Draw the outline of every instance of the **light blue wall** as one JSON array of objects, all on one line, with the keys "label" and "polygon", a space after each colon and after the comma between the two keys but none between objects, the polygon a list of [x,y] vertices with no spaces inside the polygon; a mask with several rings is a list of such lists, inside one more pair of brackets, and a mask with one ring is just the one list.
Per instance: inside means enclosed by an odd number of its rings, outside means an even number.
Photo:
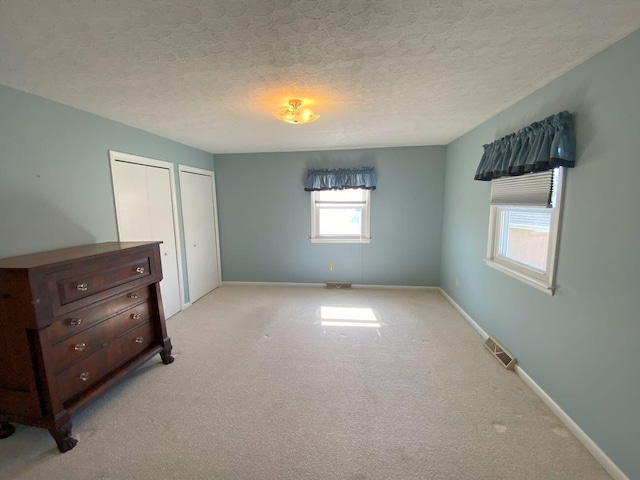
[{"label": "light blue wall", "polygon": [[[272,154],[215,155],[223,280],[309,282],[344,280],[365,284],[440,285],[488,332],[496,336],[516,354],[522,366],[631,478],[640,478],[640,458],[637,447],[640,424],[640,379],[637,366],[640,360],[640,262],[638,254],[640,191],[640,31],[630,36],[447,146],[445,179],[445,147],[422,147]],[[117,235],[107,150],[111,149],[212,170],[212,155],[124,125],[0,85],[0,257],[87,243],[115,240]],[[483,264],[487,244],[489,184],[471,180],[482,152],[482,145],[546,116],[562,110],[574,111],[578,138],[578,167],[568,172],[558,268],[558,292],[552,298]],[[309,194],[301,189],[306,168],[375,165],[380,188],[372,194],[372,243],[367,245],[310,244],[309,238]],[[327,271],[327,263],[334,263],[334,272]]]},{"label": "light blue wall", "polygon": [[[449,145],[447,151],[442,268],[442,288],[490,334],[495,336],[516,355],[523,368],[632,479],[640,478],[640,281],[640,30],[511,107]],[[557,274],[558,293],[552,297],[490,268],[483,263],[487,244],[490,184],[471,180],[483,151],[482,145],[535,121],[562,110],[568,110],[575,113],[578,154],[576,169],[568,170]]]},{"label": "light blue wall", "polygon": [[[316,282],[335,281],[349,281],[360,284],[419,285],[439,285],[445,147],[407,147],[401,148],[312,152],[215,155],[222,271],[224,281]],[[310,244],[310,193],[303,191],[306,168],[338,168],[365,165],[375,166],[379,187],[371,194],[371,244]],[[334,271],[328,271],[328,263],[334,264]]]},{"label": "light blue wall", "polygon": [[116,220],[108,153],[108,149],[213,170],[213,158],[211,154],[51,101],[0,85],[0,258],[64,247],[90,243],[117,240]]}]

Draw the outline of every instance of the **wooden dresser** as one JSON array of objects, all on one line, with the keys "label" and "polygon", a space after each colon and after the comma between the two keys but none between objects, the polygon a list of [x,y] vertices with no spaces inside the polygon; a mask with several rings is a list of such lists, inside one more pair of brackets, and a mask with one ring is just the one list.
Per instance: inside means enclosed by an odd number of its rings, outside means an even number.
[{"label": "wooden dresser", "polygon": [[165,365],[172,362],[170,339],[167,335],[159,285],[162,276],[159,243],[108,242],[0,260],[0,438],[5,438],[14,432],[13,422],[47,428],[55,440],[61,453],[70,450],[78,443],[72,436],[71,416],[120,380],[128,373],[159,353]]}]

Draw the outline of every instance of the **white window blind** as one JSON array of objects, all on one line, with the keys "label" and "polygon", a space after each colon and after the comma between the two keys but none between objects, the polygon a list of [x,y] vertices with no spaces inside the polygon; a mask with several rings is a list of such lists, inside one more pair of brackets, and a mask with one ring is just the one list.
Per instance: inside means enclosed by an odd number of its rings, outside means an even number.
[{"label": "white window blind", "polygon": [[369,214],[370,190],[360,189],[347,189],[343,190],[325,190],[311,191],[311,242],[316,243],[328,242],[341,243],[368,243],[370,239]]},{"label": "white window blind", "polygon": [[492,180],[491,195],[491,205],[535,206],[542,207],[552,207],[554,202],[554,185],[557,174],[556,169],[540,173],[528,174],[519,176],[505,177]]}]

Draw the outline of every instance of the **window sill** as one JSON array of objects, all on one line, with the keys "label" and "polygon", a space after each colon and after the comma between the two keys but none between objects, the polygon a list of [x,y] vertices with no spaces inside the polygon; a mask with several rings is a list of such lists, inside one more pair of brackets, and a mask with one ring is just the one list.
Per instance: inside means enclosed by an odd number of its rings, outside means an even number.
[{"label": "window sill", "polygon": [[485,263],[489,266],[516,279],[541,291],[549,295],[553,296],[555,292],[555,287],[542,282],[539,280],[530,276],[523,272],[516,270],[490,259],[485,259]]},{"label": "window sill", "polygon": [[349,243],[362,244],[366,244],[370,243],[371,239],[369,238],[360,238],[362,237],[354,238],[343,238],[333,237],[329,238],[315,237],[310,238],[311,243]]}]

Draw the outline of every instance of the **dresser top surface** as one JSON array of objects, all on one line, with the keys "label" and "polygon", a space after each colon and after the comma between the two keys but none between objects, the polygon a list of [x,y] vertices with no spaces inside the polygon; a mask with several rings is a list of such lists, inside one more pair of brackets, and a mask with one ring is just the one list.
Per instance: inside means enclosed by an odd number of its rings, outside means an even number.
[{"label": "dresser top surface", "polygon": [[15,268],[24,269],[42,267],[47,267],[70,261],[102,256],[107,254],[134,249],[138,247],[157,245],[162,242],[156,241],[154,242],[109,242],[78,246],[50,251],[24,255],[10,258],[0,259],[0,268],[6,268],[10,269]]}]

